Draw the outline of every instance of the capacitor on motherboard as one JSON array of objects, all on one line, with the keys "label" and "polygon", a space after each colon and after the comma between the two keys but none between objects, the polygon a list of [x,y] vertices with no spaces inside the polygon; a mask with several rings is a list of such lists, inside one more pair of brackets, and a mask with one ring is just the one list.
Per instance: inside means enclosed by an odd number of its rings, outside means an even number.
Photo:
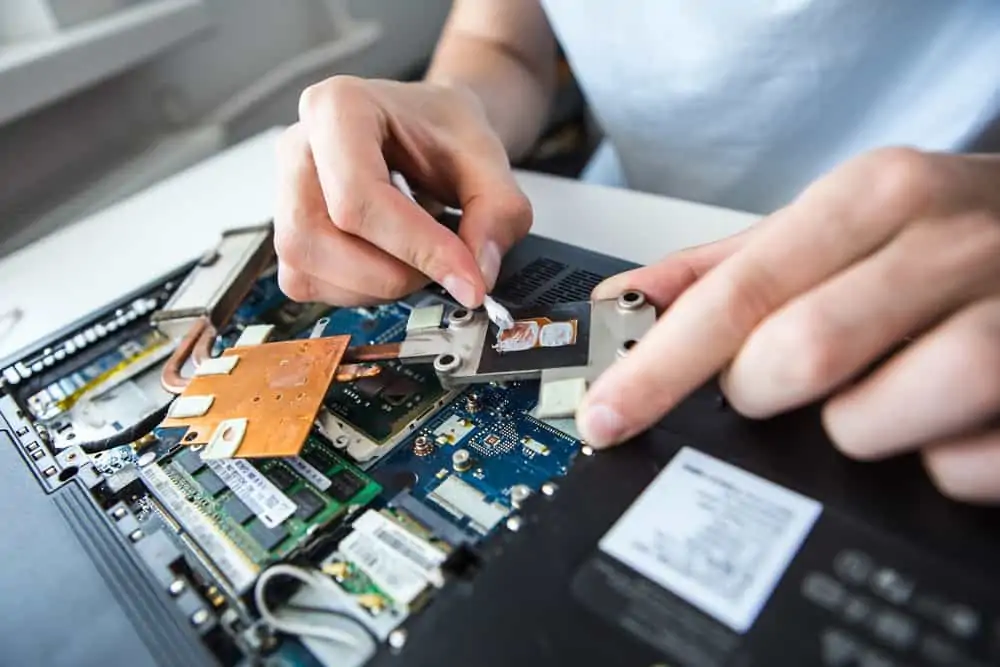
[{"label": "capacitor on motherboard", "polygon": [[523,502],[529,498],[532,492],[531,488],[524,484],[518,484],[510,487],[510,496],[512,504],[516,508],[520,508]]},{"label": "capacitor on motherboard", "polygon": [[470,469],[472,465],[471,453],[465,449],[457,449],[452,456],[452,460],[453,468],[457,471],[465,471]]},{"label": "capacitor on motherboard", "polygon": [[478,393],[470,393],[466,398],[466,408],[469,413],[476,413],[482,408],[482,401]]},{"label": "capacitor on motherboard", "polygon": [[414,454],[419,457],[424,457],[430,454],[434,451],[434,443],[425,435],[420,435],[414,440],[413,450]]}]

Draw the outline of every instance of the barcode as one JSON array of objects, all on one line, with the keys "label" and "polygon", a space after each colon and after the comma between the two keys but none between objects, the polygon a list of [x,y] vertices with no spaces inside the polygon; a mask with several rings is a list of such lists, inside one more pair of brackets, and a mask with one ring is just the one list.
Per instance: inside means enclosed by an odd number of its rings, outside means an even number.
[{"label": "barcode", "polygon": [[373,551],[368,551],[360,548],[355,555],[360,559],[360,564],[367,567],[374,567],[380,564],[380,557]]},{"label": "barcode", "polygon": [[438,548],[409,531],[375,510],[367,510],[354,524],[355,530],[371,536],[415,568],[426,578],[437,587],[443,584],[442,575],[438,567],[446,558],[446,554]]},{"label": "barcode", "polygon": [[293,501],[284,494],[247,461],[240,459],[205,460],[222,480],[254,513],[267,527],[274,528],[293,515],[297,507]]},{"label": "barcode", "polygon": [[418,565],[422,569],[427,570],[435,568],[437,563],[427,558],[425,553],[415,548],[408,542],[390,531],[383,528],[377,528],[374,533],[377,538],[387,545]]},{"label": "barcode", "polygon": [[320,491],[326,491],[331,485],[331,481],[324,475],[309,463],[298,457],[293,457],[285,460],[286,463],[307,480]]},{"label": "barcode", "polygon": [[367,569],[378,568],[383,564],[379,554],[374,551],[370,546],[363,541],[359,540],[357,544],[358,546],[354,554],[358,562],[357,564]]}]

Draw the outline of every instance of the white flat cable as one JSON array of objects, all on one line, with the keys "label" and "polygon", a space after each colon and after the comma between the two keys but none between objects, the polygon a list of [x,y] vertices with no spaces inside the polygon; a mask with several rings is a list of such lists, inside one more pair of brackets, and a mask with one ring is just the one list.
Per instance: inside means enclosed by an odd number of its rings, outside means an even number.
[{"label": "white flat cable", "polygon": [[[265,594],[268,584],[275,578],[281,576],[292,578],[309,587],[321,588],[338,586],[321,573],[290,565],[279,564],[270,567],[259,576],[254,588],[254,599],[263,621],[276,630],[288,634],[322,639],[372,655],[378,648],[366,631],[359,629],[355,631],[333,627],[331,623],[312,623],[280,617],[273,612],[267,604]],[[360,629],[364,627],[361,621],[355,621]],[[343,613],[340,610],[330,609],[331,612]]]}]

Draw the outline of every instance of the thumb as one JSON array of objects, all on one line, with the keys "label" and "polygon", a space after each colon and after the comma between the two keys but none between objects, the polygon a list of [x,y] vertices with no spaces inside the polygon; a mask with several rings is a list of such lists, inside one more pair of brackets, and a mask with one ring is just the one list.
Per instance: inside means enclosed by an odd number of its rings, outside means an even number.
[{"label": "thumb", "polygon": [[654,264],[625,272],[606,279],[593,290],[592,297],[596,300],[614,298],[628,290],[640,291],[661,313],[689,287],[718,264],[739,250],[748,239],[751,229],[712,243],[691,247],[673,254]]}]

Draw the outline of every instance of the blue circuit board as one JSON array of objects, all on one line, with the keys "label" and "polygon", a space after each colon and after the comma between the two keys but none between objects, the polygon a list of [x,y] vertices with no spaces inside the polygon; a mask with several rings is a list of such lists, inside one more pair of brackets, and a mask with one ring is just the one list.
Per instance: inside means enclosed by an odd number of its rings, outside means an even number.
[{"label": "blue circuit board", "polygon": [[[394,303],[369,307],[347,308],[337,309],[327,314],[328,321],[322,336],[351,335],[351,346],[370,344],[397,342],[403,340],[406,325],[410,312],[409,306],[399,303]],[[308,337],[311,331],[307,330],[300,333],[298,337]]]},{"label": "blue circuit board", "polygon": [[256,281],[250,292],[235,312],[231,322],[238,324],[252,324],[257,322],[267,313],[282,306],[288,300],[279,287],[276,272],[262,277]]},{"label": "blue circuit board", "polygon": [[270,273],[259,278],[236,310],[227,326],[220,332],[213,346],[212,352],[213,356],[218,356],[224,350],[234,345],[244,327],[265,322],[266,316],[290,302],[279,287],[276,273]]},{"label": "blue circuit board", "polygon": [[315,317],[300,323],[279,337],[308,338],[312,331],[312,326],[321,316],[329,319],[322,336],[351,335],[351,345],[357,345],[394,342],[402,340],[411,308],[402,302],[369,307],[345,308],[323,308],[319,304],[305,305],[292,303],[281,291],[276,274],[271,273],[257,280],[248,295],[237,309],[228,327],[218,337],[213,348],[213,355],[217,355],[234,344],[243,328],[251,324],[270,323],[288,325],[287,319],[294,319],[299,311],[315,312]]},{"label": "blue circuit board", "polygon": [[[531,417],[529,413],[537,401],[538,382],[517,382],[505,386],[483,385],[467,389],[377,466],[380,473],[412,473],[417,477],[409,493],[436,510],[445,518],[462,527],[467,525],[466,521],[455,517],[439,507],[429,495],[447,476],[456,476],[483,494],[485,502],[498,502],[510,508],[510,487],[524,484],[537,493],[544,483],[565,476],[579,450],[579,441]],[[456,471],[452,465],[452,454],[461,447],[472,454],[472,465],[467,471]],[[414,446],[417,438],[422,436],[433,441],[433,449],[421,456],[421,448]],[[442,435],[442,430],[453,434],[454,442]]]},{"label": "blue circuit board", "polygon": [[[465,390],[374,466],[373,472],[390,476],[404,474],[413,481],[407,493],[454,526],[471,535],[475,534],[469,519],[457,517],[435,502],[434,490],[449,477],[456,477],[480,493],[484,503],[495,503],[511,508],[511,487],[523,485],[537,493],[545,482],[556,479],[566,474],[581,444],[573,438],[533,418],[529,414],[537,402],[538,382],[516,382],[505,385],[478,385]],[[327,320],[321,336],[351,335],[351,346],[395,342],[403,339],[411,307],[402,301],[378,306],[318,310]],[[241,325],[257,323],[290,305],[273,275],[261,278],[233,318]],[[371,419],[352,419],[337,409],[344,389],[334,388],[328,398],[330,409],[366,432],[370,421],[379,422],[380,412],[374,413]],[[467,470],[455,470],[451,456],[459,449],[465,449],[471,454],[472,464]],[[301,322],[291,336],[301,338],[310,336],[317,318]],[[220,336],[219,348],[231,343],[227,336]],[[420,437],[425,447],[414,447]],[[431,375],[425,384],[438,382]]]}]

